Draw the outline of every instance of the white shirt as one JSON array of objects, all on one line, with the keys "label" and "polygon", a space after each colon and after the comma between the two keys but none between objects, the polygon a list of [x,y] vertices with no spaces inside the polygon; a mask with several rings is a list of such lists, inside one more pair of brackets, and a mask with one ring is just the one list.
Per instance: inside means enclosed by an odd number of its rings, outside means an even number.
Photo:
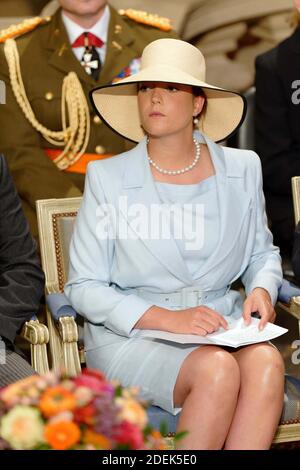
[{"label": "white shirt", "polygon": [[[82,34],[85,32],[89,32],[92,33],[102,40],[104,44],[101,48],[96,48],[99,54],[102,65],[105,61],[106,54],[107,48],[107,40],[108,32],[110,17],[110,10],[107,4],[101,17],[96,24],[94,24],[92,28],[88,29],[83,28],[78,24],[73,21],[62,11],[62,18],[71,44]],[[85,48],[83,47],[75,47],[77,48],[72,48],[73,52],[78,60],[81,61]]]}]

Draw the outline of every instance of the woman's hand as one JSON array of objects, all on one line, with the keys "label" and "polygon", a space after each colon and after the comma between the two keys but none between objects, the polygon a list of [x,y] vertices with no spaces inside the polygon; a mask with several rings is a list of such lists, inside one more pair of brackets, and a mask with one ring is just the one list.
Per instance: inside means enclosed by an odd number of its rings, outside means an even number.
[{"label": "woman's hand", "polygon": [[203,336],[216,331],[221,327],[227,330],[228,325],[224,317],[217,312],[210,308],[205,306],[199,306],[177,311],[173,311],[174,315],[172,323],[169,330],[174,333],[187,334],[193,334]]},{"label": "woman's hand", "polygon": [[272,304],[270,296],[266,289],[260,288],[255,288],[248,296],[244,303],[243,313],[243,317],[247,326],[251,323],[251,313],[256,312],[260,315],[261,319],[258,327],[261,331],[265,326],[267,322],[274,322],[276,316],[274,308]]},{"label": "woman's hand", "polygon": [[224,317],[214,310],[205,306],[200,306],[179,310],[171,310],[156,306],[151,306],[142,316],[135,325],[134,328],[139,329],[156,329],[181,334],[193,334],[203,336],[218,330],[222,327],[227,330],[228,325]]}]

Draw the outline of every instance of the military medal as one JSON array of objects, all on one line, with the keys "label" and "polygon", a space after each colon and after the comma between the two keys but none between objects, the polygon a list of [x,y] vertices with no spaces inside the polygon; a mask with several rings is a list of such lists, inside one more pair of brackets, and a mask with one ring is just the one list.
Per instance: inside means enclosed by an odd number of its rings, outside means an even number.
[{"label": "military medal", "polygon": [[97,70],[99,66],[99,64],[98,59],[93,59],[93,54],[88,50],[86,50],[83,55],[81,62],[81,64],[84,68],[86,72],[90,75],[92,74],[92,70]]},{"label": "military medal", "polygon": [[89,41],[87,34],[84,34],[84,44],[85,50],[82,57],[81,62],[81,64],[89,75],[92,75],[93,70],[97,70],[99,67],[99,56],[97,53],[95,54],[94,50],[95,49],[90,46]]}]

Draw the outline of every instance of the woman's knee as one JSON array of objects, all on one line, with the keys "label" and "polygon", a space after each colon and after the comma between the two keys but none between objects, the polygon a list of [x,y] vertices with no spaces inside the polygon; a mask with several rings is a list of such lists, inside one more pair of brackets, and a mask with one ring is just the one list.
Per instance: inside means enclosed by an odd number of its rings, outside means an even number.
[{"label": "woman's knee", "polygon": [[210,347],[203,355],[200,350],[194,362],[193,367],[194,370],[192,380],[193,386],[201,386],[205,383],[207,386],[216,387],[225,390],[224,387],[235,388],[239,388],[240,380],[240,375],[238,363],[230,353],[220,348],[214,347]]},{"label": "woman's knee", "polygon": [[275,347],[270,344],[255,344],[250,348],[248,357],[245,357],[246,361],[244,361],[246,367],[248,364],[248,369],[253,368],[257,370],[262,369],[271,371],[275,374],[282,376],[284,375],[284,362],[282,357],[279,351]]},{"label": "woman's knee", "polygon": [[221,394],[223,400],[227,396],[234,400],[239,390],[240,384],[240,376],[239,367],[236,361],[231,354],[218,347],[212,346],[204,346],[194,351],[187,357],[181,368],[175,387],[174,394],[174,398],[177,403],[182,403],[187,395],[194,391],[198,393],[204,392],[205,395],[218,398]]},{"label": "woman's knee", "polygon": [[249,354],[245,354],[243,360],[240,364],[241,376],[241,382],[242,386],[248,384],[257,386],[260,393],[268,395],[270,399],[275,398],[273,395],[278,395],[278,393],[283,393],[284,379],[284,374],[285,370],[283,358],[277,349],[271,345],[267,344],[262,344],[260,345],[253,345],[249,351]]}]

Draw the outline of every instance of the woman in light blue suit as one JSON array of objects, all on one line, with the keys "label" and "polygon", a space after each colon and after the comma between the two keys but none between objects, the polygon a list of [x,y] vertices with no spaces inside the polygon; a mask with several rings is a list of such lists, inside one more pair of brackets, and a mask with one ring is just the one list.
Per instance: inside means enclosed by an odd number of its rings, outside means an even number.
[{"label": "woman in light blue suit", "polygon": [[[273,306],[282,280],[281,261],[278,250],[273,245],[264,210],[260,162],[256,153],[222,147],[214,142],[223,140],[239,126],[244,116],[244,102],[241,96],[231,91],[219,89],[205,82],[205,64],[201,51],[186,42],[171,39],[155,41],[144,49],[140,72],[117,83],[92,91],[92,100],[102,119],[118,133],[138,143],[134,150],[89,165],[83,201],[77,219],[70,250],[70,271],[66,293],[74,307],[85,319],[85,347],[88,366],[101,368],[108,377],[120,380],[125,385],[139,385],[144,398],[175,414],[181,409],[178,430],[188,430],[188,434],[179,443],[181,448],[200,449],[265,449],[270,446],[280,417],[283,401],[284,368],[280,354],[271,344],[262,343],[231,350],[216,346],[180,344],[140,337],[143,329],[158,329],[176,333],[204,335],[227,327],[229,317],[244,317],[246,323],[251,323],[251,312],[259,312],[261,328],[275,317]],[[240,277],[244,283],[247,297],[244,303],[239,293],[230,289],[231,283]]]}]

